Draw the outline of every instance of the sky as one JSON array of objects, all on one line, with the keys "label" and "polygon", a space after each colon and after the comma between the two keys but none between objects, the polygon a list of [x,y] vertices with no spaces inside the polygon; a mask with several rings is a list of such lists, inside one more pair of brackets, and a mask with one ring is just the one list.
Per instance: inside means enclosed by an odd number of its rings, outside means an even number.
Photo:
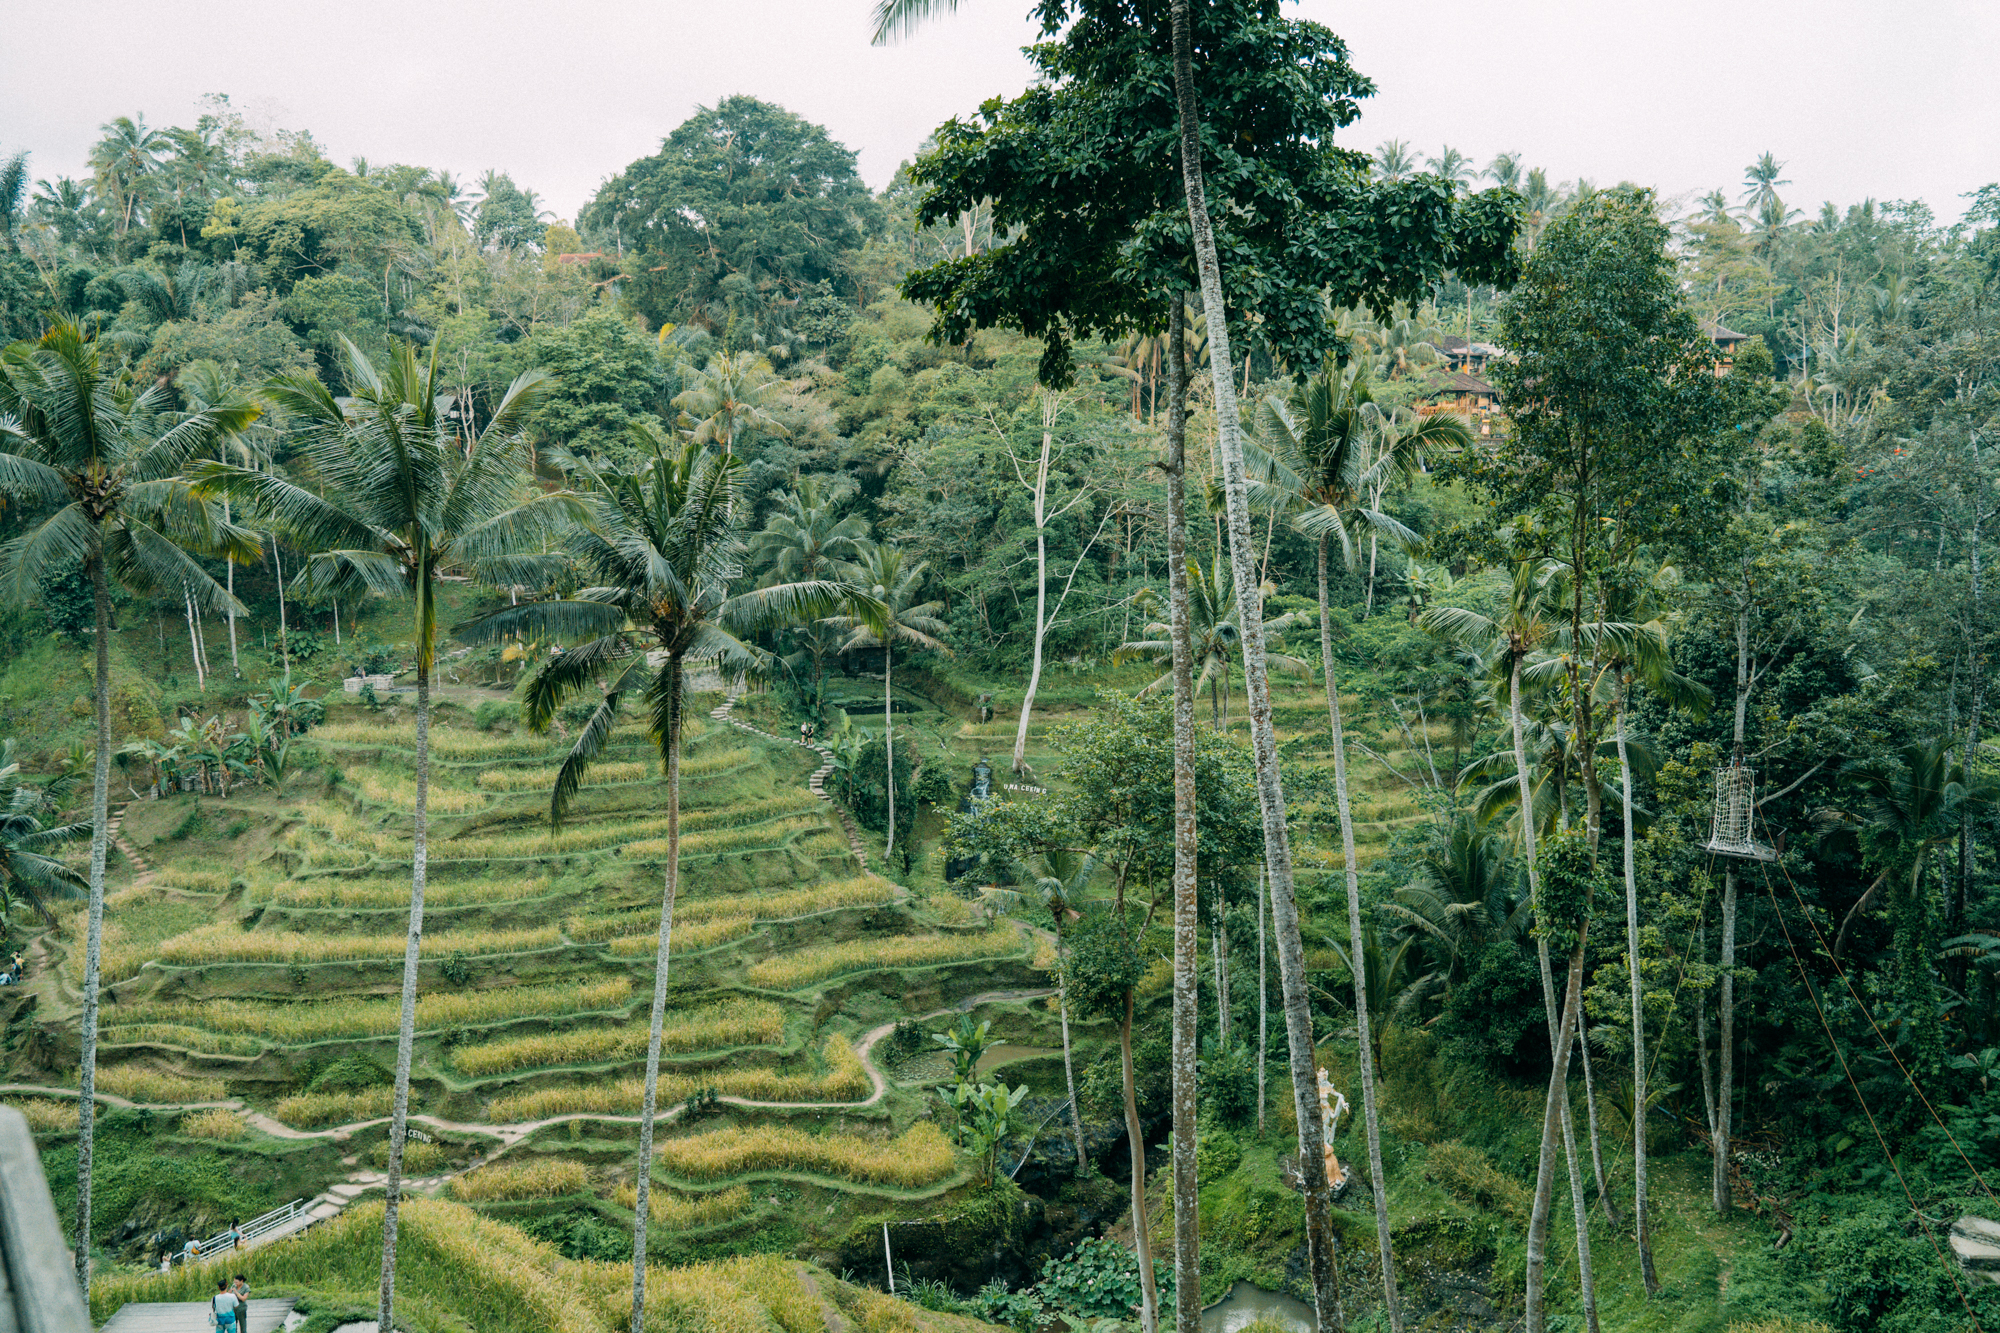
[{"label": "sky", "polygon": [[[262,127],[310,130],[337,161],[412,162],[470,177],[498,167],[571,218],[605,178],[646,153],[696,108],[740,92],[776,102],[822,125],[858,154],[861,175],[879,189],[938,123],[1027,85],[1025,1],[968,0],[893,48],[869,47],[871,0],[566,0],[301,0],[254,6],[220,0],[74,0],[15,18],[0,49],[0,155],[28,149],[34,178],[81,174],[99,123],[141,111],[152,126],[193,123],[202,94],[226,93]],[[1448,142],[1484,165],[1498,151],[1518,151],[1557,181],[1638,182],[1685,201],[1719,186],[1738,196],[1745,167],[1767,149],[1786,165],[1785,201],[1812,214],[1822,201],[1924,199],[1944,222],[1963,214],[1963,194],[2000,177],[2000,115],[1991,96],[1990,54],[2000,47],[2000,5],[1990,0],[1654,0],[1429,0],[1421,6],[1302,0],[1287,11],[1326,24],[1348,40],[1353,61],[1380,89],[1343,142],[1366,150],[1395,137],[1430,155]]]}]

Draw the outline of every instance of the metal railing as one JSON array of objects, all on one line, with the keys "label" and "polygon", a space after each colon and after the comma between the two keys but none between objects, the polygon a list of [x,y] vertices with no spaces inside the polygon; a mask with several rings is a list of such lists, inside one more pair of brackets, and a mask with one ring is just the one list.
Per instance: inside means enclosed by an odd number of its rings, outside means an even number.
[{"label": "metal railing", "polygon": [[[304,1213],[309,1200],[301,1197],[253,1219],[241,1226],[240,1233],[243,1243],[248,1244],[257,1238],[284,1227]],[[184,1251],[176,1257],[177,1261],[206,1258],[234,1248],[233,1232],[225,1230],[217,1235],[198,1243],[192,1251]]]}]

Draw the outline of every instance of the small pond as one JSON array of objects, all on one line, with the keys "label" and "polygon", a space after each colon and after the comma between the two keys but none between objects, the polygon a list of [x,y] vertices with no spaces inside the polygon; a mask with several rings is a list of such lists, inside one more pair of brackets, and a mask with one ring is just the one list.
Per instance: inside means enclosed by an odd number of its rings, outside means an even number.
[{"label": "small pond", "polygon": [[1312,1307],[1289,1296],[1264,1290],[1247,1282],[1240,1281],[1232,1285],[1222,1299],[1204,1309],[1201,1318],[1204,1333],[1238,1333],[1253,1321],[1263,1321],[1276,1324],[1295,1333],[1313,1333],[1316,1323],[1315,1313]]}]

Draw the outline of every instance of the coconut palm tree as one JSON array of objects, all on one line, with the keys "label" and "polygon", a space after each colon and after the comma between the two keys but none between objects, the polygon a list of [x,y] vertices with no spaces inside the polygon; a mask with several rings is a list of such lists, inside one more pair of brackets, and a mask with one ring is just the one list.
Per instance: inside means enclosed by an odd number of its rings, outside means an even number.
[{"label": "coconut palm tree", "polygon": [[894,852],[896,831],[892,669],[894,648],[898,643],[949,653],[942,640],[949,629],[939,617],[944,605],[937,601],[917,601],[928,572],[928,562],[908,563],[901,545],[884,541],[863,552],[852,568],[852,584],[862,598],[853,609],[828,618],[831,623],[847,632],[839,651],[878,647],[883,649],[885,774],[888,815],[885,860]]},{"label": "coconut palm tree", "polygon": [[610,733],[624,699],[637,694],[666,774],[668,843],[640,1127],[634,1224],[632,1333],[643,1333],[651,1160],[679,858],[680,760],[686,665],[711,662],[735,672],[756,668],[765,656],[745,642],[751,636],[827,613],[855,596],[845,583],[826,579],[795,581],[731,595],[730,582],[742,576],[745,547],[736,519],[741,460],[690,441],[675,447],[655,429],[633,427],[638,465],[624,472],[558,454],[588,503],[584,519],[563,539],[563,549],[593,583],[570,598],[503,608],[456,628],[456,636],[476,643],[511,635],[584,641],[544,663],[525,685],[525,715],[531,729],[545,730],[562,702],[604,682],[602,698],[565,757],[551,794],[551,823],[559,823]]},{"label": "coconut palm tree", "polygon": [[[807,475],[778,496],[778,508],[770,515],[763,530],[749,540],[750,561],[764,570],[764,581],[771,583],[824,580],[849,581],[853,563],[870,545],[870,524],[863,515],[840,513],[855,484],[844,476],[829,483]],[[820,708],[824,695],[825,659],[834,648],[825,626],[813,622],[795,628],[813,668],[813,708]]]},{"label": "coconut palm tree", "polygon": [[1487,179],[1504,188],[1518,188],[1522,175],[1522,155],[1517,152],[1503,152],[1496,154],[1483,173]]},{"label": "coconut palm tree", "polygon": [[[1320,647],[1335,765],[1336,802],[1345,860],[1350,940],[1362,940],[1358,872],[1342,719],[1334,673],[1328,573],[1329,543],[1337,537],[1349,569],[1356,563],[1355,530],[1388,534],[1401,545],[1413,544],[1416,535],[1386,514],[1363,505],[1382,475],[1414,470],[1419,446],[1467,443],[1464,425],[1448,415],[1435,416],[1407,435],[1384,441],[1385,417],[1369,395],[1367,378],[1359,366],[1326,365],[1288,398],[1268,397],[1257,411],[1259,449],[1254,459],[1265,503],[1293,511],[1292,525],[1316,542]],[[1384,1181],[1374,1058],[1364,976],[1354,973],[1365,1126],[1372,1179]],[[1397,1307],[1385,1190],[1374,1191],[1386,1303],[1393,1313]]]},{"label": "coconut palm tree", "polygon": [[568,498],[534,491],[529,485],[526,420],[548,386],[544,371],[517,376],[483,428],[473,433],[449,411],[454,401],[440,376],[435,343],[426,362],[409,342],[393,344],[386,369],[377,368],[353,343],[344,339],[348,396],[338,398],[315,378],[282,376],[265,391],[284,412],[320,489],[309,489],[271,472],[210,460],[189,469],[202,493],[249,506],[268,524],[310,555],[303,578],[311,590],[338,596],[381,595],[412,600],[416,682],[412,877],[387,1170],[379,1326],[392,1327],[397,1235],[427,868],[430,703],[437,636],[437,584],[441,574],[457,573],[495,584],[540,583],[535,553],[568,511]]},{"label": "coconut palm tree", "polygon": [[1525,900],[1518,899],[1518,866],[1503,836],[1470,810],[1460,810],[1433,826],[1430,841],[1419,854],[1416,875],[1380,910],[1435,941],[1446,953],[1443,976],[1448,985],[1459,979],[1463,957],[1485,944],[1519,934],[1526,926]]},{"label": "coconut palm tree", "polygon": [[[1240,650],[1241,638],[1233,569],[1224,556],[1217,552],[1206,567],[1193,558],[1187,562],[1188,613],[1195,695],[1206,689],[1210,692],[1212,722],[1219,727],[1227,722],[1231,672]],[[1139,691],[1141,696],[1172,686],[1172,625],[1154,620],[1142,626],[1146,638],[1126,642],[1113,651],[1114,665],[1142,655],[1166,671]],[[1310,673],[1310,664],[1295,656],[1272,652],[1268,659],[1275,665],[1298,674]],[[1290,615],[1265,622],[1270,630],[1281,631],[1294,623]],[[1137,599],[1143,608],[1157,609],[1157,595],[1148,590]],[[1268,595],[1268,585],[1259,595]]]},{"label": "coconut palm tree", "polygon": [[[242,401],[189,414],[168,413],[164,391],[156,387],[134,395],[105,371],[98,343],[73,324],[59,323],[36,342],[17,342],[0,353],[0,489],[46,507],[48,515],[0,549],[0,587],[13,601],[38,601],[44,588],[81,570],[91,582],[95,614],[95,754],[90,823],[92,833],[83,991],[76,1260],[79,1283],[88,1291],[98,989],[108,828],[109,767],[113,750],[109,713],[112,580],[134,591],[187,595],[212,611],[236,607],[232,598],[159,526],[161,514],[181,514],[191,526],[212,521],[211,509],[193,500],[178,477],[188,460],[256,417],[258,410]],[[257,548],[249,533],[220,527],[204,534],[204,543],[237,558],[253,557]]]},{"label": "coconut palm tree", "polygon": [[1375,152],[1375,172],[1378,178],[1387,182],[1400,182],[1416,174],[1418,170],[1417,158],[1407,141],[1392,138],[1383,142]]},{"label": "coconut palm tree", "polygon": [[1756,216],[1771,204],[1778,201],[1778,187],[1791,184],[1790,180],[1780,178],[1786,164],[1777,160],[1771,152],[1767,151],[1745,169],[1744,189],[1741,199],[1746,215]]},{"label": "coconut palm tree", "polygon": [[713,444],[729,455],[746,432],[787,438],[790,432],[766,410],[781,385],[766,359],[753,351],[711,357],[706,368],[688,370],[689,385],[671,401],[682,413],[681,424],[697,443]]},{"label": "coconut palm tree", "polygon": [[1426,158],[1426,169],[1431,173],[1441,177],[1456,186],[1469,186],[1478,173],[1471,159],[1453,147],[1446,145],[1438,156]]},{"label": "coconut palm tree", "polygon": [[121,239],[130,231],[150,176],[159,169],[161,155],[173,146],[165,133],[146,126],[143,113],[136,117],[119,116],[99,127],[104,136],[91,150],[89,160],[102,191],[112,200],[118,221],[117,231]]},{"label": "coconut palm tree", "polygon": [[[0,892],[8,901],[25,905],[53,928],[56,923],[49,904],[55,899],[73,899],[88,894],[88,880],[52,853],[88,835],[92,827],[85,821],[53,826],[44,823],[44,817],[55,814],[70,781],[67,774],[48,787],[38,788],[23,781],[12,737],[0,742]],[[0,935],[5,931],[5,918],[0,916]]]}]

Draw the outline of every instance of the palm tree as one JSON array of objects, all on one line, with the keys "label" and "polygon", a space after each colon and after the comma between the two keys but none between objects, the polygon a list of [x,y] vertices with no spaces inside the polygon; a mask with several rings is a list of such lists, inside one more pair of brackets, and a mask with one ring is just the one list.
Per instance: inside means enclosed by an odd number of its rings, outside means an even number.
[{"label": "palm tree", "polygon": [[1502,152],[1496,154],[1485,170],[1484,175],[1498,186],[1513,189],[1518,188],[1522,177],[1522,155],[1517,152]]},{"label": "palm tree", "polygon": [[305,580],[310,588],[338,596],[380,595],[411,598],[416,661],[415,764],[412,877],[387,1173],[378,1325],[392,1327],[396,1249],[427,866],[430,702],[437,636],[437,584],[440,574],[457,571],[487,583],[531,582],[519,553],[536,548],[566,510],[567,499],[530,490],[525,422],[547,387],[547,375],[537,370],[518,376],[476,435],[452,416],[434,345],[427,363],[408,342],[393,345],[386,374],[345,338],[347,397],[339,398],[310,376],[281,377],[265,391],[284,412],[322,490],[317,492],[270,473],[221,462],[204,462],[191,469],[201,492],[247,504],[309,554]]},{"label": "palm tree", "polygon": [[[14,739],[0,740],[0,893],[6,901],[25,904],[53,928],[56,923],[49,904],[55,898],[71,899],[88,894],[88,880],[51,853],[87,835],[92,827],[84,821],[49,827],[42,819],[55,813],[68,782],[67,776],[46,788],[37,788],[22,781]],[[0,935],[5,933],[5,917],[0,915]]]},{"label": "palm tree", "polygon": [[1381,910],[1437,942],[1445,950],[1444,978],[1448,985],[1458,979],[1464,955],[1490,942],[1519,934],[1525,927],[1525,903],[1516,901],[1518,868],[1504,838],[1469,810],[1457,810],[1449,820],[1434,824],[1430,841],[1419,854],[1416,874]]},{"label": "palm tree", "polygon": [[1375,171],[1378,178],[1387,182],[1398,182],[1418,173],[1417,158],[1407,141],[1392,138],[1379,145],[1375,155]]},{"label": "palm tree", "polygon": [[[840,513],[855,484],[845,476],[828,483],[808,475],[799,479],[792,490],[782,493],[763,530],[749,540],[749,557],[765,571],[765,582],[848,580],[853,563],[870,545],[870,524],[863,515]],[[823,703],[826,657],[832,649],[818,623],[796,627],[813,668],[813,707],[817,710]]]},{"label": "palm tree", "polygon": [[[1541,884],[1537,856],[1536,799],[1530,779],[1521,702],[1524,665],[1558,639],[1560,600],[1551,590],[1553,567],[1525,560],[1515,565],[1507,608],[1498,619],[1464,608],[1434,607],[1419,618],[1419,625],[1479,654],[1505,675],[1521,817],[1519,825],[1532,902],[1539,919],[1541,912]],[[1586,1208],[1566,1097],[1557,1098],[1559,1087],[1566,1086],[1568,1052],[1573,1039],[1574,1006],[1580,995],[1581,963],[1574,958],[1564,1003],[1558,1007],[1547,937],[1537,932],[1537,956],[1555,1065],[1543,1137],[1527,1257],[1527,1295],[1531,1327],[1539,1328],[1545,1269],[1545,1245],[1555,1125],[1560,1122],[1569,1172],[1581,1256],[1587,1253]]]},{"label": "palm tree", "polygon": [[[1196,559],[1187,561],[1188,629],[1195,678],[1192,687],[1197,696],[1205,687],[1210,694],[1212,722],[1219,727],[1227,721],[1231,671],[1240,650],[1239,610],[1234,591],[1234,572],[1228,561],[1218,552],[1205,567]],[[1149,637],[1121,644],[1113,653],[1114,665],[1142,655],[1166,671],[1139,691],[1141,697],[1172,685],[1172,625],[1156,621],[1145,624],[1141,632]],[[1310,664],[1296,657],[1274,652],[1269,659],[1280,667],[1301,675],[1310,672]],[[1267,627],[1278,632],[1291,626],[1291,615],[1267,621]],[[1136,600],[1147,609],[1157,608],[1157,595],[1147,590]]]},{"label": "palm tree", "polygon": [[89,160],[102,189],[112,199],[118,218],[118,235],[122,238],[136,221],[136,211],[148,178],[158,169],[160,154],[171,147],[171,142],[163,132],[147,127],[142,113],[136,117],[119,116],[99,127],[104,138],[92,147]]},{"label": "palm tree", "polygon": [[531,728],[545,730],[561,703],[605,680],[603,697],[566,755],[551,794],[551,825],[560,822],[611,731],[624,698],[636,692],[647,710],[648,730],[662,759],[667,785],[668,842],[640,1129],[634,1226],[632,1333],[643,1333],[651,1159],[679,857],[680,758],[686,664],[710,662],[738,671],[758,666],[763,656],[744,641],[750,636],[826,613],[853,596],[844,583],[825,579],[790,582],[730,595],[729,583],[741,575],[745,548],[735,517],[741,461],[690,441],[675,449],[656,430],[634,427],[639,465],[623,472],[565,456],[589,505],[585,519],[564,539],[563,548],[595,583],[570,598],[503,608],[455,629],[464,640],[485,641],[508,636],[590,638],[548,661],[525,686],[525,714]]},{"label": "palm tree", "polygon": [[1842,772],[1852,791],[1842,805],[1818,812],[1817,819],[1856,836],[1865,861],[1879,871],[1876,879],[1845,916],[1833,950],[1836,957],[1846,950],[1854,924],[1886,884],[1890,890],[1894,959],[1903,1000],[1909,1008],[1920,1052],[1933,1065],[1943,1058],[1931,963],[1927,950],[1930,907],[1923,881],[1932,850],[1957,838],[1962,817],[1982,814],[2000,801],[2000,789],[1953,760],[1954,736],[1947,733],[1902,746],[1894,760],[1879,757],[1851,762]]},{"label": "palm tree", "polygon": [[28,155],[24,151],[0,160],[0,242],[4,242],[9,252],[18,253],[19,249],[15,234],[22,219],[28,181],[27,170]]},{"label": "palm tree", "polygon": [[888,818],[885,862],[894,852],[896,830],[892,666],[894,646],[899,643],[950,653],[941,640],[949,629],[938,616],[943,603],[917,600],[928,572],[928,562],[906,563],[904,549],[895,542],[881,542],[863,553],[853,566],[853,584],[863,599],[854,609],[829,618],[830,622],[848,633],[839,651],[876,647],[883,649],[885,773]]},{"label": "palm tree", "polygon": [[1767,151],[1745,169],[1744,190],[1741,198],[1746,214],[1757,215],[1779,199],[1777,187],[1791,184],[1790,180],[1779,178],[1786,164],[1777,160],[1771,152]]},{"label": "palm tree", "polygon": [[786,438],[790,433],[766,409],[781,384],[762,355],[747,351],[711,357],[705,369],[689,369],[689,385],[671,401],[682,412],[682,426],[691,430],[695,442],[716,445],[726,454],[733,453],[735,444],[747,431]]},{"label": "palm tree", "polygon": [[[1386,533],[1401,544],[1413,544],[1416,535],[1395,520],[1362,504],[1382,475],[1414,469],[1417,445],[1469,441],[1463,425],[1447,415],[1434,417],[1409,436],[1381,447],[1384,416],[1372,400],[1364,372],[1328,364],[1287,399],[1271,396],[1258,408],[1259,468],[1271,504],[1294,510],[1293,526],[1316,541],[1320,646],[1335,767],[1336,801],[1345,858],[1350,940],[1362,940],[1357,859],[1338,690],[1334,675],[1328,567],[1328,542],[1337,537],[1349,569],[1356,563],[1355,528]],[[1354,973],[1364,1113],[1386,1303],[1394,1319],[1399,1319],[1381,1153],[1374,1057],[1363,975]]]},{"label": "palm tree", "polygon": [[1442,150],[1439,156],[1426,158],[1426,166],[1429,172],[1441,177],[1455,186],[1469,186],[1478,174],[1471,159],[1458,150],[1447,145]]},{"label": "palm tree", "polygon": [[[185,510],[191,522],[207,519],[208,508],[193,501],[177,478],[189,459],[255,417],[256,409],[240,402],[179,416],[167,412],[164,391],[156,387],[134,396],[104,371],[98,343],[72,324],[58,323],[36,342],[17,342],[0,353],[0,488],[46,507],[49,515],[0,549],[0,585],[14,601],[37,601],[45,588],[81,568],[91,582],[95,613],[94,711],[96,748],[90,825],[92,832],[83,994],[76,1253],[78,1280],[87,1292],[90,1278],[90,1220],[99,970],[108,833],[109,767],[113,752],[109,712],[112,579],[135,591],[185,593],[212,610],[234,607],[234,601],[157,525],[158,514]],[[256,546],[247,533],[228,528],[206,534],[236,558],[254,557]]]}]

